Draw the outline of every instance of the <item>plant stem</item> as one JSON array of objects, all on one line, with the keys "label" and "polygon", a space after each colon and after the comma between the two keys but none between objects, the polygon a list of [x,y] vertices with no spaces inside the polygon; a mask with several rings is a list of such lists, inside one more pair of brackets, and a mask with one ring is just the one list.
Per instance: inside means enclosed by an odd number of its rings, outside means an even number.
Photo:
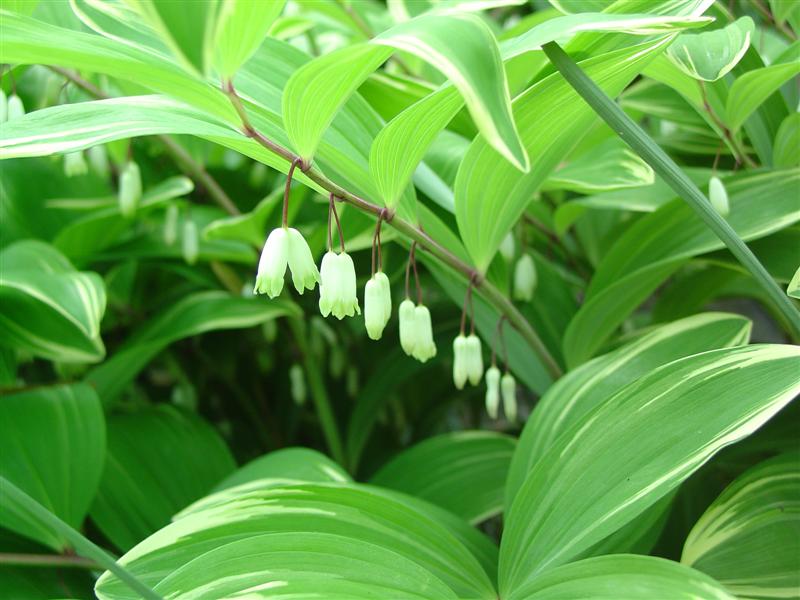
[{"label": "plant stem", "polygon": [[603,92],[554,41],[543,45],[543,50],[553,64],[567,81],[605,122],[665,180],[676,193],[685,200],[701,219],[717,236],[764,290],[779,312],[785,317],[791,333],[796,338],[800,337],[800,312],[783,292],[757,258],[733,229],[713,208],[710,202],[672,159],[649,137],[645,131],[626,115],[618,105]]},{"label": "plant stem", "polygon": [[318,365],[315,361],[308,346],[306,339],[304,322],[300,319],[290,316],[287,320],[301,355],[313,402],[328,446],[332,456],[340,465],[345,466],[346,462],[342,441],[325,385]]},{"label": "plant stem", "polygon": [[17,510],[33,520],[46,525],[68,540],[79,554],[94,561],[101,567],[113,573],[139,596],[148,600],[164,600],[161,596],[157,594],[120,565],[116,561],[109,553],[95,544],[51,512],[30,496],[4,477],[0,476],[0,488],[3,492],[6,501]]},{"label": "plant stem", "polygon": [[709,101],[706,87],[703,81],[698,81],[699,85],[704,109],[713,123],[721,131],[724,138],[734,154],[737,164],[744,164],[750,167],[757,166],[755,162],[748,156],[745,150],[740,147],[731,131],[727,126],[719,117],[714,110]]},{"label": "plant stem", "polygon": [[[301,168],[309,179],[337,197],[363,211],[381,218],[391,226],[427,251],[434,257],[471,281],[480,295],[497,309],[521,335],[526,342],[539,357],[551,377],[558,379],[562,374],[561,368],[525,317],[520,313],[509,299],[489,282],[485,280],[482,274],[443,247],[420,228],[396,216],[393,211],[364,199],[348,191],[336,184],[311,164],[305,170],[301,163]],[[251,125],[242,102],[231,82],[227,82],[223,87],[241,119],[243,133],[269,150],[291,163],[298,158],[292,151],[270,140],[264,136]]]},{"label": "plant stem", "polygon": [[56,555],[17,553],[0,553],[0,565],[8,565],[32,567],[38,567],[36,566],[57,568],[61,567],[68,568],[76,568],[92,570],[99,570],[103,567],[93,560],[78,556],[68,555]]},{"label": "plant stem", "polygon": [[[166,135],[157,135],[158,139],[164,144],[165,148],[184,173],[203,187],[214,201],[224,210],[233,216],[241,214],[239,210],[217,181],[207,172],[203,166],[194,160],[188,152],[173,139]],[[106,99],[111,98],[95,85],[69,70],[55,66],[48,66],[49,69],[67,79],[90,95],[100,99]]]}]

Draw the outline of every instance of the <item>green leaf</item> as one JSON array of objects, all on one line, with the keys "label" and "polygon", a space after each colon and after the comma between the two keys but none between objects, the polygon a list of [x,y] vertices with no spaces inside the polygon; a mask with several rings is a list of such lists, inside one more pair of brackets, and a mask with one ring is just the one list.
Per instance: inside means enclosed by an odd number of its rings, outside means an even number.
[{"label": "green leaf", "polygon": [[426,440],[406,450],[384,465],[371,479],[371,483],[397,490],[422,498],[443,507],[472,523],[479,523],[502,512],[504,487],[507,470],[517,441],[512,438],[498,433],[477,431],[469,432],[463,431],[440,435]]},{"label": "green leaf", "polygon": [[222,490],[259,479],[270,478],[281,478],[312,482],[327,482],[331,481],[346,482],[352,480],[345,470],[339,465],[326,456],[314,450],[300,447],[286,448],[266,454],[251,461],[239,468],[216,485],[214,490]]},{"label": "green leaf", "polygon": [[800,113],[796,112],[786,117],[780,126],[775,139],[773,151],[773,162],[775,168],[782,168],[795,167],[800,165]]},{"label": "green leaf", "polygon": [[684,546],[681,562],[713,577],[738,597],[757,598],[782,598],[795,596],[800,586],[800,454],[794,452],[765,461],[747,471],[730,484],[705,512],[692,529]]},{"label": "green leaf", "polygon": [[519,170],[527,172],[530,167],[528,157],[522,145],[512,116],[509,90],[497,42],[490,29],[480,17],[470,14],[453,14],[449,15],[425,15],[396,26],[376,37],[372,43],[386,45],[407,52],[427,61],[446,76],[460,92],[475,123],[485,139],[507,160]]},{"label": "green leaf", "polygon": [[341,107],[365,79],[391,55],[391,50],[364,43],[340,49],[313,60],[296,71],[287,82],[282,97],[282,112],[285,129],[292,147],[305,162],[311,164],[323,135]]},{"label": "green leaf", "polygon": [[564,432],[526,478],[507,515],[500,556],[500,596],[512,594],[541,573],[566,562],[626,524],[681,483],[721,449],[754,432],[800,392],[800,348],[786,345],[757,345],[705,352],[672,362],[627,385]]},{"label": "green leaf", "polygon": [[579,598],[587,600],[617,600],[622,597],[628,600],[650,600],[656,598],[669,598],[673,600],[694,600],[700,598],[708,600],[735,600],[718,582],[700,572],[675,562],[655,557],[623,554],[586,559],[554,569],[536,578],[511,594],[509,600],[541,600],[557,598]]},{"label": "green leaf", "polygon": [[671,275],[684,264],[684,260],[662,260],[622,276],[583,304],[570,322],[564,336],[563,351],[568,368],[572,369],[590,359],[633,310],[639,306]]},{"label": "green leaf", "polygon": [[[0,402],[0,475],[16,485],[73,528],[80,529],[99,484],[104,463],[106,438],[105,423],[100,401],[92,388],[84,384],[46,387],[5,395]],[[0,514],[0,525],[42,543],[59,552],[63,551],[70,546],[69,540],[24,512],[19,511],[4,499],[4,506]]]},{"label": "green leaf", "polygon": [[193,10],[187,11],[185,6],[178,2],[162,2],[158,0],[133,0],[135,6],[188,70],[199,75],[205,75],[210,65],[211,40],[214,33],[214,25],[217,13],[218,0],[209,0],[193,5]]},{"label": "green leaf", "polygon": [[568,163],[550,176],[541,187],[546,190],[561,189],[586,194],[643,186],[653,184],[655,179],[653,169],[619,140],[611,138]]},{"label": "green leaf", "polygon": [[727,123],[732,133],[736,133],[749,117],[762,103],[785,83],[800,73],[800,58],[789,62],[770,66],[750,71],[739,77],[735,81],[729,92],[726,109]]},{"label": "green leaf", "polygon": [[567,374],[555,383],[539,401],[524,427],[512,460],[506,485],[506,506],[510,507],[519,489],[533,468],[540,462],[562,433],[622,388],[657,368],[674,360],[705,351],[747,343],[750,331],[750,323],[745,317],[723,313],[704,313],[658,327],[612,352],[594,359]]},{"label": "green leaf", "polygon": [[446,87],[425,97],[400,113],[383,128],[373,143],[370,152],[370,172],[381,197],[387,207],[394,206],[411,180],[412,175],[436,137],[463,106],[463,100],[454,87]]},{"label": "green leaf", "polygon": [[[724,244],[696,215],[684,201],[678,199],[639,220],[622,234],[600,263],[587,291],[587,301],[591,300],[597,293],[621,279],[662,260],[686,258],[724,248]],[[726,178],[724,182],[728,193],[731,210],[726,220],[739,237],[746,241],[757,239],[784,228],[800,220],[800,206],[796,201],[796,190],[800,177],[800,169],[747,173]]]},{"label": "green leaf", "polygon": [[[183,593],[210,585],[214,597],[230,597],[241,591],[280,580],[300,592],[318,590],[320,585],[333,586],[323,593],[326,598],[354,598],[369,597],[356,582],[364,582],[374,597],[375,586],[387,588],[379,596],[396,598],[495,598],[496,594],[488,576],[476,558],[456,536],[422,503],[393,492],[356,484],[315,484],[307,483],[260,490],[181,518],[153,535],[120,559],[120,564],[166,596],[180,589]],[[304,540],[313,547],[315,536],[334,538],[328,550],[317,547],[320,564],[311,568],[297,551],[288,556],[279,552],[271,556],[270,549],[283,547],[279,540]],[[100,600],[133,598],[115,577],[106,572],[98,582],[96,591]],[[212,569],[199,558],[210,551],[230,554],[229,571],[220,573],[221,561],[213,560],[218,568]],[[383,574],[385,561],[391,558],[394,562],[390,578]],[[331,563],[326,554],[346,555],[348,559]],[[356,555],[350,555],[351,546],[357,549]],[[241,554],[236,548],[251,548]],[[372,555],[376,561],[373,569],[370,563]]]},{"label": "green leaf", "polygon": [[233,296],[221,291],[197,292],[173,305],[129,338],[113,357],[94,369],[87,376],[87,380],[95,387],[105,404],[112,403],[115,399],[147,364],[165,347],[175,341],[214,330],[248,328],[278,317],[297,314],[297,307],[288,301],[279,299],[267,302]]},{"label": "green leaf", "polygon": [[668,49],[666,54],[672,62],[688,75],[696,79],[708,82],[716,81],[724,76],[737,64],[749,47],[752,35],[755,27],[752,18],[744,16],[723,28],[695,34],[682,34]]},{"label": "green leaf", "polygon": [[247,61],[258,48],[266,36],[276,18],[281,14],[286,0],[272,0],[268,2],[261,0],[221,0],[212,49],[216,68],[223,79],[232,77],[237,70]]},{"label": "green leaf", "polygon": [[66,362],[97,362],[105,356],[105,350],[100,335],[100,322],[105,311],[106,297],[102,280],[96,273],[78,272],[61,253],[46,243],[33,240],[24,240],[12,244],[0,252],[0,263],[3,267],[0,277],[0,298],[4,307],[0,319],[0,338],[4,345],[23,349],[41,357]]},{"label": "green leaf", "polygon": [[235,464],[228,448],[216,432],[198,416],[180,411],[169,405],[159,405],[125,414],[114,414],[107,418],[108,452],[101,482],[90,511],[91,518],[103,534],[118,548],[127,550],[160,528],[168,524],[172,516],[187,505],[210,491],[217,482],[234,470]]},{"label": "green leaf", "polygon": [[[523,143],[534,165],[529,173],[523,174],[498,159],[496,151],[479,136],[472,144],[462,163],[455,183],[456,217],[460,234],[477,268],[485,271],[506,234],[523,213],[534,193],[569,152],[596,117],[593,112],[558,74],[553,74],[537,82],[513,101],[514,115]],[[607,53],[581,62],[583,66],[607,92],[616,95],[635,77],[664,46],[664,39],[646,44]]]},{"label": "green leaf", "polygon": [[265,231],[268,231],[267,221],[283,199],[283,189],[276,189],[266,197],[251,211],[242,215],[226,216],[215,220],[205,226],[202,232],[203,238],[209,240],[232,240],[241,241],[257,247],[263,245],[265,238]]}]

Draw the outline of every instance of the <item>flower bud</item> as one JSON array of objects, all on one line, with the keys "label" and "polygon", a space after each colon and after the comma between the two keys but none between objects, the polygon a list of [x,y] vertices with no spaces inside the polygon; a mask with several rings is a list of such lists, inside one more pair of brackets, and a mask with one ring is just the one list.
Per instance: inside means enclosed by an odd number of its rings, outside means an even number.
[{"label": "flower bud", "polygon": [[88,166],[81,151],[74,152],[65,154],[63,160],[63,166],[64,174],[68,177],[80,176],[85,175],[88,171]]},{"label": "flower bud", "polygon": [[431,319],[429,311],[424,305],[417,305],[414,310],[414,314],[415,342],[412,356],[421,362],[425,362],[436,355],[436,347],[433,338]]},{"label": "flower bud", "polygon": [[164,241],[167,246],[172,246],[175,242],[177,238],[177,231],[179,212],[178,206],[174,204],[170,204],[166,210],[164,219],[163,238]]},{"label": "flower bud", "polygon": [[415,310],[414,303],[407,298],[401,302],[399,309],[399,329],[401,346],[403,350],[407,355],[411,356],[414,350],[416,343]]},{"label": "flower bud", "polygon": [[730,212],[730,207],[727,193],[723,183],[718,177],[712,176],[709,181],[709,199],[713,208],[720,216],[727,217]]},{"label": "flower bud", "polygon": [[15,94],[13,94],[8,98],[7,105],[7,121],[11,121],[23,117],[25,114],[25,109],[21,98]]},{"label": "flower bud", "polygon": [[306,402],[307,392],[304,374],[302,368],[299,364],[295,363],[289,368],[290,390],[291,395],[296,405],[302,405]]},{"label": "flower bud", "polygon": [[515,252],[515,242],[514,238],[513,233],[509,232],[503,239],[499,248],[500,253],[507,262],[511,262],[513,260]]},{"label": "flower bud", "polygon": [[368,281],[365,287],[364,313],[367,332],[369,337],[374,340],[378,340],[382,337],[382,333],[391,315],[391,300],[390,287],[388,278],[384,273],[379,271]]},{"label": "flower bud", "polygon": [[485,401],[486,409],[489,416],[493,419],[497,418],[500,397],[499,385],[500,379],[500,371],[496,366],[492,365],[487,369],[485,379],[487,387]]},{"label": "flower bud", "polygon": [[456,388],[462,390],[468,378],[468,365],[469,361],[467,345],[467,339],[463,334],[459,334],[453,341],[453,353],[454,357],[453,368],[453,380]]},{"label": "flower bud", "polygon": [[182,253],[186,264],[193,265],[197,262],[199,251],[199,239],[197,225],[191,219],[187,219],[184,223],[182,241]]},{"label": "flower bud", "polygon": [[[296,229],[292,228],[288,228],[288,265],[291,272],[293,283],[298,293],[302,295],[306,288],[312,290],[320,280],[320,275],[313,258],[308,244],[300,232]],[[355,279],[352,284],[355,288]]]},{"label": "flower bud", "polygon": [[279,227],[271,232],[266,241],[260,257],[254,290],[254,294],[268,294],[271,299],[281,294],[284,282],[284,276],[288,263],[289,245],[287,228]]},{"label": "flower bud", "polygon": [[88,149],[87,153],[90,167],[97,175],[103,178],[108,178],[110,171],[108,156],[104,145],[97,145]]},{"label": "flower bud", "polygon": [[125,218],[129,218],[133,217],[135,213],[142,194],[142,186],[140,170],[137,164],[130,160],[123,168],[119,178],[119,188],[118,195],[120,212]]},{"label": "flower bud", "polygon": [[467,337],[465,341],[466,371],[469,382],[474,386],[478,385],[483,374],[483,364],[481,344],[480,339],[473,333]]},{"label": "flower bud", "polygon": [[4,91],[0,88],[0,123],[5,123],[8,119],[8,99]]},{"label": "flower bud", "polygon": [[327,251],[323,258],[321,266],[321,275],[319,307],[322,315],[326,317],[331,314],[340,320],[346,316],[352,316],[360,311],[357,296],[355,268],[351,257],[345,252],[338,254],[332,251]]},{"label": "flower bud", "polygon": [[537,281],[537,276],[535,264],[532,258],[529,254],[523,254],[517,261],[514,272],[514,299],[524,301],[531,301],[533,297]]},{"label": "flower bud", "polygon": [[503,375],[501,382],[501,389],[504,412],[507,420],[515,423],[517,415],[516,388],[516,383],[514,377],[508,372]]}]

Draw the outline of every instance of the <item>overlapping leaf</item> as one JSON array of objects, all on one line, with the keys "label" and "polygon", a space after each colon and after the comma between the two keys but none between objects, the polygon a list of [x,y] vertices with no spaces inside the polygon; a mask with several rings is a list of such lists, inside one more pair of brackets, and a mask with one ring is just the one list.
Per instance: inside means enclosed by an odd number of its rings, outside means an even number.
[{"label": "overlapping leaf", "polygon": [[105,311],[106,297],[103,282],[97,274],[77,271],[59,251],[44,242],[32,240],[24,240],[14,243],[0,252],[0,298],[4,307],[0,319],[0,334],[4,346],[19,348],[49,359],[67,362],[96,362],[104,357],[105,349],[100,336],[100,322]]},{"label": "overlapping leaf", "polygon": [[117,547],[126,550],[168,523],[174,514],[208,492],[221,479],[232,472],[235,466],[233,459],[225,443],[207,423],[195,415],[183,413],[168,405],[161,405],[157,407],[124,414],[111,415],[108,419],[108,452],[101,482],[89,514],[106,537]]},{"label": "overlapping leaf", "polygon": [[[7,395],[0,402],[0,475],[13,483],[74,528],[80,529],[98,486],[104,466],[106,438],[105,423],[101,404],[91,387],[84,384],[75,384],[41,388]],[[69,544],[62,536],[29,517],[27,511],[19,511],[4,496],[0,519],[0,525],[48,546],[59,552],[65,550]]]},{"label": "overlapping leaf", "polygon": [[800,349],[792,346],[760,345],[710,351],[672,362],[623,387],[618,393],[580,419],[557,439],[524,481],[507,515],[500,557],[500,591],[503,596],[514,593],[542,573],[564,563],[620,528],[677,486],[722,448],[754,432],[800,392]]},{"label": "overlapping leaf", "polygon": [[497,514],[502,510],[505,479],[515,445],[515,439],[500,434],[474,431],[445,434],[424,441],[403,452],[382,467],[370,480],[374,484],[394,489],[422,498],[449,510],[470,522],[477,523]]},{"label": "overlapping leaf", "polygon": [[800,454],[793,453],[780,456],[757,465],[737,478],[708,508],[689,534],[684,547],[681,562],[710,575],[738,597],[759,598],[789,597],[800,589]]}]

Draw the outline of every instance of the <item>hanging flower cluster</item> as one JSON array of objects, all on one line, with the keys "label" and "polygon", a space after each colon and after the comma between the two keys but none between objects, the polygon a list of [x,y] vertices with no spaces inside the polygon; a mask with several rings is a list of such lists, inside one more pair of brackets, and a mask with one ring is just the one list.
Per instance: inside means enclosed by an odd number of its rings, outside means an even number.
[{"label": "hanging flower cluster", "polygon": [[[299,232],[287,224],[288,202],[292,173],[300,160],[295,160],[290,168],[284,192],[283,224],[269,234],[260,258],[254,293],[269,295],[272,299],[282,292],[287,265],[291,272],[294,285],[300,294],[320,283],[319,309],[324,318],[331,315],[339,319],[361,313],[357,295],[354,262],[346,250],[333,192],[329,197],[327,250],[317,271],[309,246]],[[423,300],[416,260],[416,241],[410,247],[405,279],[405,298],[398,307],[400,344],[405,353],[423,363],[437,355],[430,313]],[[373,240],[371,276],[364,288],[364,318],[368,338],[379,340],[391,316],[392,304],[389,279],[383,271],[380,234],[382,223],[388,213],[385,209],[379,215]],[[483,377],[484,366],[481,339],[476,335],[472,295],[473,277],[468,287],[463,307],[460,332],[453,342],[453,378],[456,388],[463,389],[467,382],[476,387]],[[501,376],[493,350],[491,367],[486,371],[486,409],[491,418],[497,418],[501,397],[506,417],[511,421],[516,420],[516,384],[506,365],[506,372]],[[535,266],[528,255],[523,255],[524,262],[515,270],[522,271],[521,282],[531,296],[535,282]],[[333,225],[335,221],[339,239],[339,252],[333,250]],[[410,279],[413,270],[417,301],[411,300]],[[505,245],[508,253],[513,260],[513,237],[509,237]],[[467,308],[471,315],[469,335],[465,331]],[[504,350],[501,319],[497,332]]]},{"label": "hanging flower cluster", "polygon": [[4,123],[10,121],[21,118],[25,115],[25,110],[24,105],[20,97],[15,92],[10,96],[6,96],[5,92],[0,89],[0,123]]}]

